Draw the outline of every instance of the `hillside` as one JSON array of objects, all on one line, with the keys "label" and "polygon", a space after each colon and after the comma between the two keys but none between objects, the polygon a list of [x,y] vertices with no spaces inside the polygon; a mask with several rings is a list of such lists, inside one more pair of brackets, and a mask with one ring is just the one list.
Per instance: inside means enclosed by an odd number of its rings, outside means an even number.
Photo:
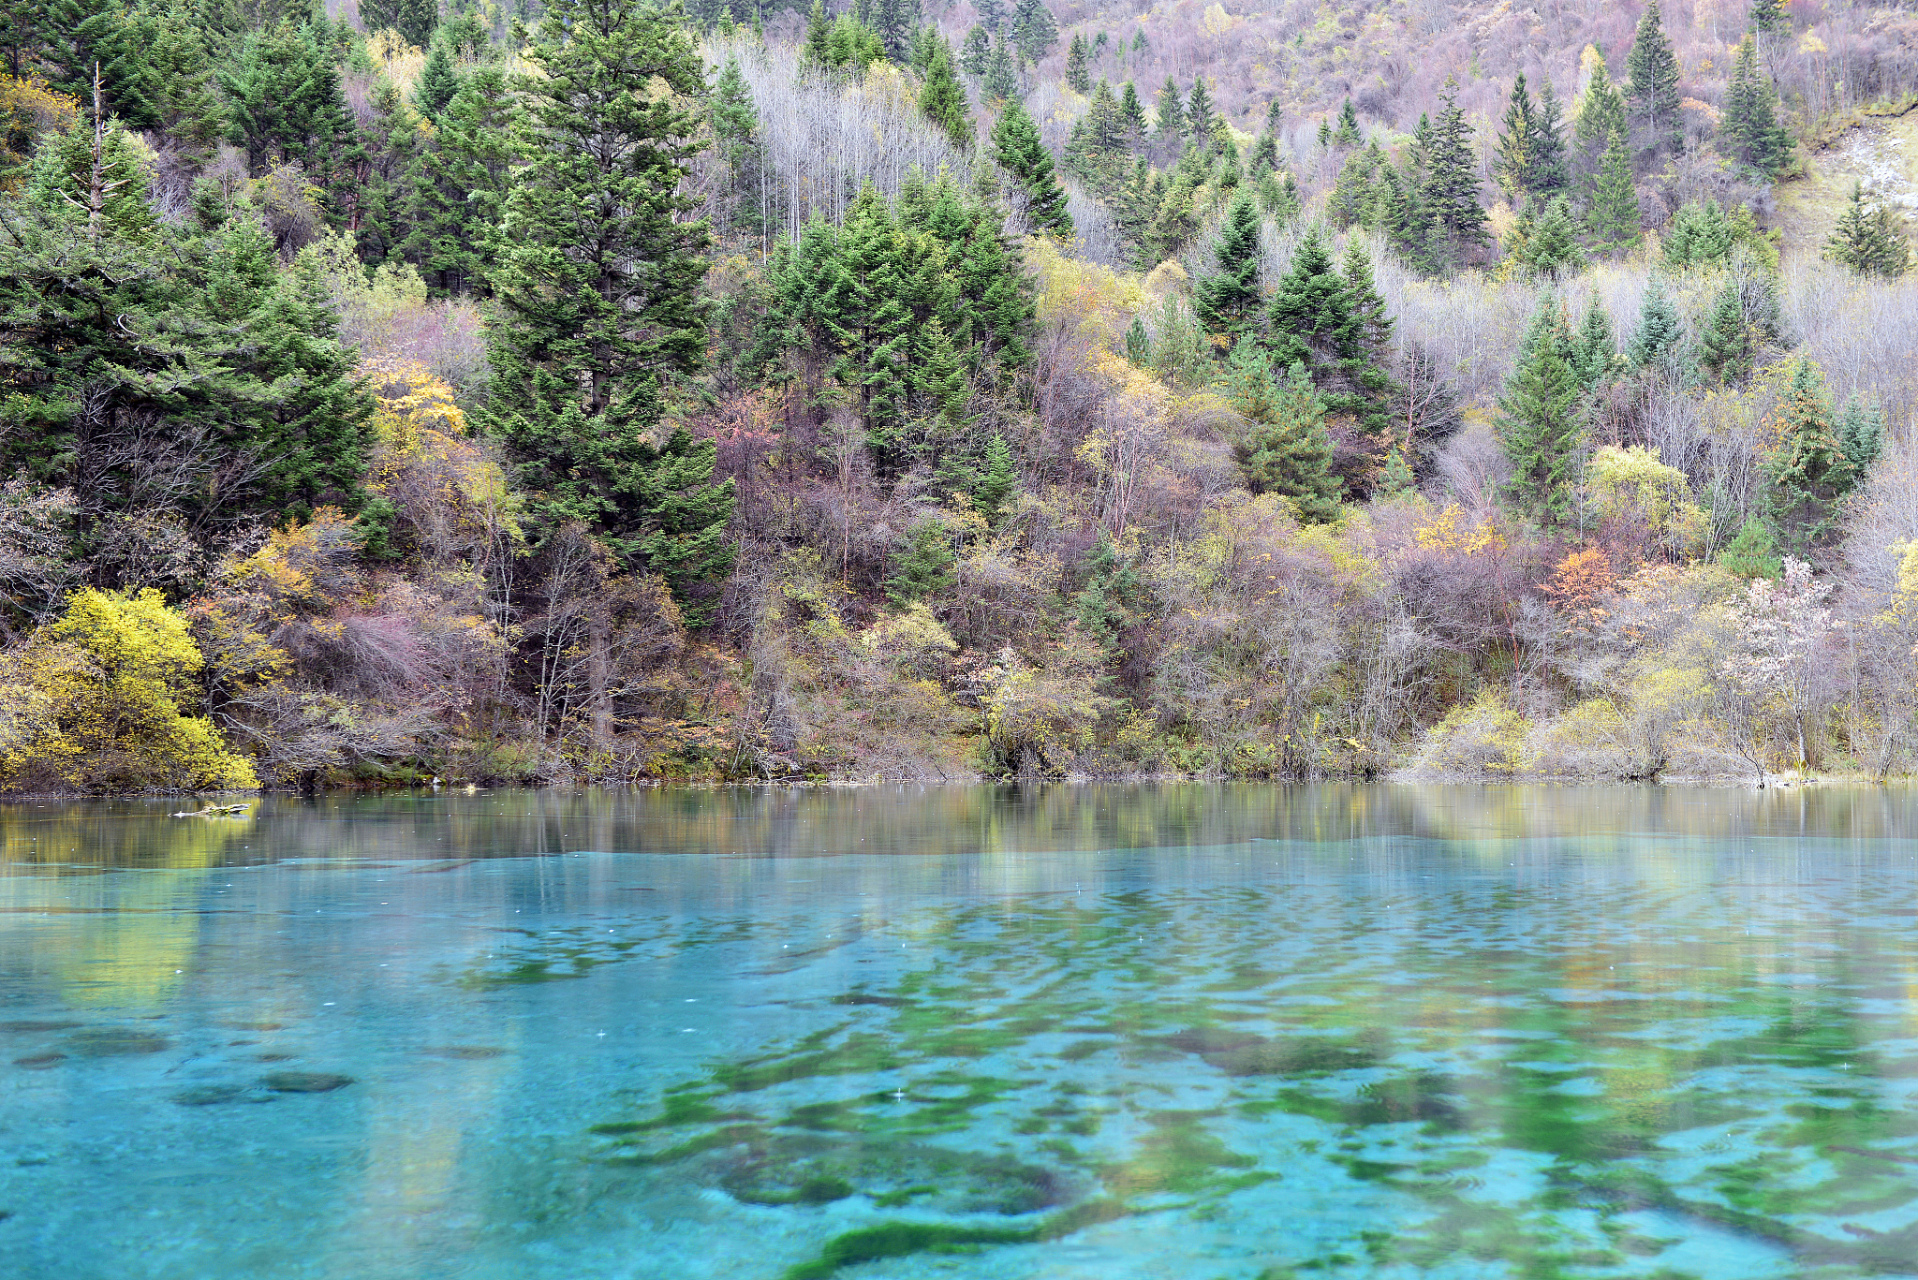
[{"label": "hillside", "polygon": [[516,20],[485,4],[384,0],[330,10],[291,1],[206,11],[99,3],[9,22],[0,230],[0,790],[104,792],[405,783],[1109,776],[1714,778],[1908,770],[1918,738],[1918,379],[1907,350],[1918,312],[1909,241],[1913,19],[1901,10],[1784,5],[1286,5],[1241,13],[1195,2],[1128,11],[880,0],[770,12],[557,0]]}]

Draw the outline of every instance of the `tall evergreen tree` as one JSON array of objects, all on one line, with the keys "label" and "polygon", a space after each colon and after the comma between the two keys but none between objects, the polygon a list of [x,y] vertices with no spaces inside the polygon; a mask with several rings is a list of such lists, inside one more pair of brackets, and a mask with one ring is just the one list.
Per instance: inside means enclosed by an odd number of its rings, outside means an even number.
[{"label": "tall evergreen tree", "polygon": [[1901,277],[1911,267],[1911,251],[1908,241],[1883,201],[1868,209],[1865,203],[1861,184],[1855,183],[1846,211],[1840,218],[1826,244],[1826,256],[1862,274],[1893,278]]},{"label": "tall evergreen tree", "polygon": [[1537,122],[1523,71],[1516,75],[1495,146],[1492,175],[1513,204],[1522,204],[1532,187],[1537,135]]},{"label": "tall evergreen tree", "polygon": [[415,91],[415,102],[424,117],[435,122],[458,91],[460,79],[449,51],[443,42],[434,42],[423,66]]},{"label": "tall evergreen tree", "polygon": [[[1339,484],[1330,471],[1333,451],[1326,424],[1326,405],[1304,367],[1294,362],[1269,396],[1235,452],[1248,487],[1256,493],[1273,493],[1289,499],[1302,523],[1328,523],[1339,518]],[[1250,376],[1271,383],[1273,375],[1269,360],[1245,338],[1234,352],[1235,361],[1254,366]]]},{"label": "tall evergreen tree", "polygon": [[1430,130],[1430,139],[1425,148],[1428,171],[1420,196],[1430,229],[1433,265],[1442,272],[1456,267],[1468,252],[1486,242],[1485,213],[1478,200],[1479,181],[1475,154],[1470,142],[1472,130],[1457,102],[1457,82],[1449,76],[1441,95],[1444,106]]},{"label": "tall evergreen tree", "polygon": [[1566,522],[1574,513],[1575,489],[1582,434],[1580,417],[1581,385],[1574,367],[1574,342],[1564,306],[1550,295],[1541,300],[1500,399],[1496,433],[1513,470],[1505,491],[1518,509],[1545,525]]},{"label": "tall evergreen tree", "polygon": [[1596,247],[1602,250],[1626,249],[1636,242],[1640,228],[1640,217],[1630,158],[1622,131],[1614,131],[1601,164],[1587,221],[1588,230]]},{"label": "tall evergreen tree", "polygon": [[1007,105],[993,131],[996,161],[1017,183],[1027,219],[1034,229],[1062,236],[1070,236],[1074,227],[1066,206],[1065,193],[1055,177],[1052,157],[1040,138],[1036,124],[1020,103],[1015,100]]},{"label": "tall evergreen tree", "polygon": [[1353,147],[1358,145],[1361,139],[1361,132],[1354,105],[1348,96],[1344,101],[1339,114],[1338,121],[1333,137],[1334,146]]},{"label": "tall evergreen tree", "polygon": [[975,24],[968,31],[961,48],[959,65],[967,74],[977,77],[983,77],[987,69],[991,43],[984,25]]},{"label": "tall evergreen tree", "polygon": [[1156,108],[1155,140],[1162,146],[1176,146],[1187,130],[1185,110],[1180,91],[1175,81],[1169,76],[1159,92]]},{"label": "tall evergreen tree", "polygon": [[919,29],[921,18],[921,0],[871,0],[865,22],[882,43],[885,57],[894,62],[903,64],[908,60],[914,34]]},{"label": "tall evergreen tree", "polygon": [[1604,59],[1600,57],[1595,60],[1587,90],[1580,99],[1573,133],[1575,166],[1587,183],[1595,183],[1614,133],[1629,138],[1629,124],[1623,95],[1611,79]]},{"label": "tall evergreen tree", "polygon": [[1049,9],[1042,0],[1017,0],[1012,12],[1010,27],[1013,42],[1027,62],[1037,64],[1048,54],[1057,41],[1057,24]]},{"label": "tall evergreen tree", "polygon": [[1241,188],[1230,207],[1215,252],[1219,273],[1200,280],[1196,286],[1194,308],[1199,319],[1209,332],[1236,337],[1256,327],[1264,304],[1259,282],[1260,251],[1260,218],[1252,194]]},{"label": "tall evergreen tree", "polygon": [[1186,125],[1188,136],[1196,148],[1205,151],[1211,148],[1217,117],[1203,76],[1196,76],[1186,108]]},{"label": "tall evergreen tree", "polygon": [[1563,109],[1549,78],[1544,83],[1533,116],[1533,142],[1528,187],[1536,195],[1548,198],[1569,193],[1571,180],[1564,129]]},{"label": "tall evergreen tree", "polygon": [[511,166],[516,157],[510,126],[512,104],[505,74],[495,65],[480,65],[469,73],[438,119],[432,147],[422,156],[422,175],[408,256],[419,264],[433,288],[441,294],[463,294],[480,290],[494,261]]},{"label": "tall evergreen tree", "polygon": [[1006,40],[1001,38],[995,41],[989,53],[986,70],[982,80],[982,91],[987,101],[1008,102],[1017,99],[1020,89],[1018,73]]},{"label": "tall evergreen tree", "polygon": [[[1794,363],[1788,387],[1773,421],[1776,443],[1763,461],[1764,470],[1773,487],[1771,504],[1786,547],[1803,551],[1822,539],[1834,528],[1844,500],[1870,461],[1847,456],[1823,372],[1809,357],[1801,357]],[[1857,443],[1875,457],[1877,440],[1861,439]]]},{"label": "tall evergreen tree", "polygon": [[1775,178],[1788,161],[1791,144],[1788,132],[1779,124],[1777,94],[1770,80],[1759,73],[1754,39],[1748,34],[1738,47],[1725,93],[1718,131],[1718,146],[1723,155],[1758,172],[1765,180]]},{"label": "tall evergreen tree", "polygon": [[1641,369],[1656,366],[1671,368],[1682,353],[1685,335],[1682,324],[1661,279],[1654,274],[1644,295],[1639,322],[1627,346],[1627,354],[1634,368]]},{"label": "tall evergreen tree", "polygon": [[732,227],[763,233],[766,220],[761,205],[765,158],[756,106],[736,58],[729,57],[714,85],[708,107],[708,111],[716,149],[727,165],[728,199],[723,203],[725,218]]},{"label": "tall evergreen tree", "polygon": [[1119,100],[1121,121],[1128,147],[1136,148],[1143,142],[1149,126],[1145,111],[1136,87],[1129,79],[1123,85]]},{"label": "tall evergreen tree", "polygon": [[525,106],[520,147],[528,160],[505,204],[504,255],[492,279],[501,314],[488,331],[492,379],[483,422],[504,445],[542,533],[574,521],[591,529],[623,557],[663,575],[695,619],[711,605],[696,590],[726,572],[731,556],[721,537],[732,508],[732,483],[712,484],[716,448],[677,429],[663,447],[649,437],[662,412],[662,381],[699,365],[707,339],[697,300],[710,233],[706,223],[683,220],[696,201],[680,192],[696,145],[697,119],[655,84],[689,99],[703,90],[699,58],[685,29],[673,17],[625,0],[550,0],[530,57],[541,72],[519,84]]},{"label": "tall evergreen tree", "polygon": [[1631,118],[1643,126],[1649,147],[1655,152],[1676,151],[1682,144],[1682,121],[1680,116],[1679,67],[1670,41],[1663,28],[1658,0],[1651,0],[1641,17],[1627,63],[1629,81],[1628,101]]},{"label": "tall evergreen tree", "polygon": [[1602,385],[1612,374],[1618,356],[1615,331],[1609,315],[1594,288],[1590,295],[1584,315],[1574,337],[1571,362],[1581,388],[1588,393]]},{"label": "tall evergreen tree", "polygon": [[959,147],[970,147],[974,139],[974,130],[964,90],[958,81],[950,54],[941,39],[934,47],[919,100],[920,109]]},{"label": "tall evergreen tree", "polygon": [[1088,60],[1089,56],[1088,47],[1081,33],[1075,32],[1069,47],[1065,76],[1067,84],[1076,91],[1083,94],[1090,91],[1091,83]]}]

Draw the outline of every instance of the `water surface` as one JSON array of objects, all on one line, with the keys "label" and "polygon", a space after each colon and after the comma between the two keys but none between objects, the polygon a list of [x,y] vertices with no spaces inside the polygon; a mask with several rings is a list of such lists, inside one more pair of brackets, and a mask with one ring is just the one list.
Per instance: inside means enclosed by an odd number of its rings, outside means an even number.
[{"label": "water surface", "polygon": [[1190,786],[497,793],[264,800],[244,819],[171,818],[178,802],[0,806],[0,1274],[63,1279],[817,1277],[1277,1280],[1287,1277],[1831,1277],[1918,1274],[1918,902],[1912,795],[1902,791]]}]

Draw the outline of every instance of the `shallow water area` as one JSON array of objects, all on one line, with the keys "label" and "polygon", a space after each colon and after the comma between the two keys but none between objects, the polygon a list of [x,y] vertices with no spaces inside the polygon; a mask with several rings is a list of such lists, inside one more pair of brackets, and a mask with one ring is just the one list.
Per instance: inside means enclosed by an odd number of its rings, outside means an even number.
[{"label": "shallow water area", "polygon": [[1918,1275],[1918,827],[1911,791],[1229,786],[1173,785],[433,794],[263,799],[242,817],[170,817],[178,801],[0,805],[0,1275],[58,1278],[339,1277],[1044,1278],[1048,1280],[1645,1277],[1711,1280]]}]

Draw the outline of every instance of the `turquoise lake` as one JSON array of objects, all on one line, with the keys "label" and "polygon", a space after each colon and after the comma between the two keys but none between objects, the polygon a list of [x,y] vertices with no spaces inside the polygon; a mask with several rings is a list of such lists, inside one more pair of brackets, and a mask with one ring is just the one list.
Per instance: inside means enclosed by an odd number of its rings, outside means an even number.
[{"label": "turquoise lake", "polygon": [[1097,1280],[1918,1277],[1918,792],[1859,787],[1786,790],[1184,785],[501,792],[264,798],[243,818],[171,817],[180,800],[0,805],[0,1276],[58,1280],[496,1280],[910,1278]]}]

